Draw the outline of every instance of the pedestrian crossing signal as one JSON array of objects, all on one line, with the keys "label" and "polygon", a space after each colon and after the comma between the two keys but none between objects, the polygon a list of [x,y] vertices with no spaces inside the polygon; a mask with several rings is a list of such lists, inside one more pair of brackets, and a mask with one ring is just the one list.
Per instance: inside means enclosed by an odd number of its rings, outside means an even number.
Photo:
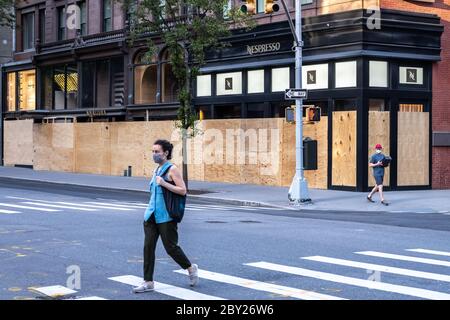
[{"label": "pedestrian crossing signal", "polygon": [[320,121],[321,111],[320,107],[308,107],[306,110],[306,115],[307,121],[312,122]]}]

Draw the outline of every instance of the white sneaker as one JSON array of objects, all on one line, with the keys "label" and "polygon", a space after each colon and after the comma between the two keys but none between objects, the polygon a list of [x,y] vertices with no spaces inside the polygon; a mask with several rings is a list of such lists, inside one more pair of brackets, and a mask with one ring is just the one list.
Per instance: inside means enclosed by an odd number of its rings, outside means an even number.
[{"label": "white sneaker", "polygon": [[141,286],[135,287],[132,289],[134,293],[142,293],[152,291],[154,291],[154,283],[152,282],[144,282],[140,285]]},{"label": "white sneaker", "polygon": [[198,271],[198,265],[196,264],[192,264],[192,272],[189,272],[190,287],[191,285],[192,287],[198,284],[199,280]]}]

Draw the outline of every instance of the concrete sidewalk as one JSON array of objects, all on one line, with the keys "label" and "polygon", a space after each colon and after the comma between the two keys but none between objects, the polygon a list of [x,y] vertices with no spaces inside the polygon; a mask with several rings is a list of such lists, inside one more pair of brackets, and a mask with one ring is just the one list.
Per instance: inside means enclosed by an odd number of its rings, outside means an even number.
[{"label": "concrete sidewalk", "polygon": [[[385,197],[390,204],[389,206],[384,206],[378,202],[378,195],[373,196],[377,203],[371,203],[366,200],[366,193],[326,190],[310,189],[310,196],[314,203],[295,207],[290,205],[287,196],[289,189],[285,187],[278,187],[195,181],[189,181],[190,197],[208,200],[214,199],[215,203],[228,204],[234,204],[250,206],[265,206],[280,207],[295,210],[329,210],[350,212],[354,211],[361,212],[368,211],[433,213],[450,214],[450,190],[399,191],[386,192]],[[107,176],[103,175],[40,171],[29,169],[10,167],[0,167],[0,178],[19,179],[65,185],[71,185],[97,188],[143,192],[147,192],[149,179],[140,177]]]}]

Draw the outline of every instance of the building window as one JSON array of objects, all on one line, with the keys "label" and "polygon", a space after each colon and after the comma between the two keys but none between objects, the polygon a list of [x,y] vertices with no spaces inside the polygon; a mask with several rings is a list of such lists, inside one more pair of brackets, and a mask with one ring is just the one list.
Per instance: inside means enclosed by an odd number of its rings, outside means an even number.
[{"label": "building window", "polygon": [[18,72],[18,90],[19,106],[19,110],[35,110],[36,106],[36,95],[35,91],[36,87],[36,74],[35,70],[27,70]]},{"label": "building window", "polygon": [[276,68],[272,69],[272,75],[271,88],[272,92],[283,92],[287,89],[290,88],[290,69],[289,67],[285,67],[283,68]]},{"label": "building window", "polygon": [[388,63],[385,61],[370,61],[369,64],[369,86],[372,87],[388,87]]},{"label": "building window", "polygon": [[169,62],[169,53],[167,49],[161,57],[161,77],[162,103],[170,103],[177,102],[178,98],[179,90],[178,83],[172,70],[172,66]]},{"label": "building window", "polygon": [[[42,83],[41,87],[42,93],[41,92],[42,102],[41,109],[51,110],[52,108],[56,110],[69,109],[74,109],[78,108],[78,72],[76,63],[71,65],[61,66],[45,69],[42,72]],[[51,78],[54,81],[50,81]]]},{"label": "building window", "polygon": [[247,83],[248,87],[248,93],[264,93],[264,84],[265,86],[264,79],[264,70],[250,70],[252,71],[248,71],[248,79]]},{"label": "building window", "polygon": [[216,105],[214,106],[214,110],[215,118],[218,119],[234,119],[241,118],[241,106],[240,104],[237,104],[233,105]]},{"label": "building window", "polygon": [[399,79],[400,84],[417,85],[423,85],[423,68],[413,67],[400,67],[399,73],[400,77],[400,81]]},{"label": "building window", "polygon": [[380,112],[389,111],[389,109],[384,99],[369,99],[369,111],[376,111]]},{"label": "building window", "polygon": [[328,89],[328,64],[320,64],[318,65],[308,65],[302,67],[302,82],[303,88],[310,89]]},{"label": "building window", "polygon": [[16,73],[12,72],[7,74],[7,110],[8,112],[12,112],[16,110]]},{"label": "building window", "polygon": [[256,9],[257,13],[264,13],[265,9],[265,0],[259,0],[255,1],[257,2],[257,7]]},{"label": "building window", "polygon": [[196,94],[198,98],[199,97],[211,96],[211,75],[199,75],[201,76],[197,76],[196,86],[197,90]]},{"label": "building window", "polygon": [[335,78],[336,88],[356,87],[357,83],[357,65],[356,61],[349,61],[347,62],[339,62],[335,64]]},{"label": "building window", "polygon": [[23,45],[23,49],[25,50],[34,48],[34,13],[28,13],[22,15],[22,27]]},{"label": "building window", "polygon": [[399,112],[424,112],[424,105],[422,104],[399,104]]},{"label": "building window", "polygon": [[225,73],[217,74],[217,95],[227,95],[242,94],[242,73],[240,72],[236,72],[232,73]]},{"label": "building window", "polygon": [[111,0],[103,0],[103,32],[107,32],[112,30],[112,11]]},{"label": "building window", "polygon": [[113,106],[118,107],[123,106],[125,101],[124,90],[124,72],[123,57],[104,60],[83,62],[82,67],[82,73],[83,81],[81,84],[81,108],[107,108]]},{"label": "building window", "polygon": [[87,14],[86,1],[82,1],[78,3],[78,5],[80,9],[80,29],[81,35],[87,35]]},{"label": "building window", "polygon": [[53,105],[53,72],[52,68],[47,68],[45,69],[41,69],[41,104],[40,109],[47,110],[51,110]]},{"label": "building window", "polygon": [[66,11],[65,7],[60,7],[56,10],[58,10],[58,28],[57,32],[58,38],[57,36],[58,41],[61,41],[66,39]]},{"label": "building window", "polygon": [[145,52],[138,55],[135,60],[134,75],[134,104],[153,104],[157,102],[158,69],[156,56],[151,57],[150,61],[146,61],[146,54]]},{"label": "building window", "polygon": [[39,12],[39,40],[41,44],[45,43],[45,9],[40,9]]}]

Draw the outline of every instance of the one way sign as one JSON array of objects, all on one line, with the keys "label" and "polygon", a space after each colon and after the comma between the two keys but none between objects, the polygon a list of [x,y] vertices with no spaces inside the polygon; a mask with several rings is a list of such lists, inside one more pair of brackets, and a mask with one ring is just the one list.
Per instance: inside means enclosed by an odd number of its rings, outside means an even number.
[{"label": "one way sign", "polygon": [[307,90],[305,89],[286,89],[285,92],[285,99],[288,100],[303,99],[307,99]]}]

